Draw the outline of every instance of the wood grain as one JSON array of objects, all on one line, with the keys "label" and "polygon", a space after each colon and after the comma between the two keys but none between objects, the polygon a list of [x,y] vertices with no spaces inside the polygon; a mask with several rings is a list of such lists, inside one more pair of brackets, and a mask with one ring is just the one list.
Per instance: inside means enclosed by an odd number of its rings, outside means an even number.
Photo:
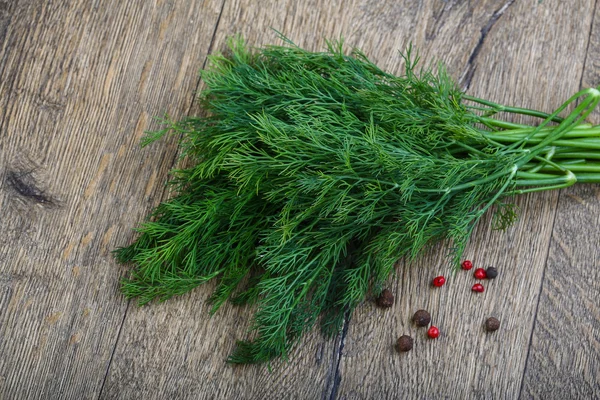
[{"label": "wood grain", "polygon": [[[524,378],[521,398],[595,399],[600,397],[600,285],[600,188],[596,185],[577,185],[561,192],[544,277]],[[581,88],[600,86],[600,12],[596,4],[593,27],[590,31],[588,48]],[[596,111],[590,120],[595,123],[600,123],[600,112]]]},{"label": "wood grain", "polygon": [[157,127],[151,117],[168,112],[177,117],[189,107],[198,78],[188,71],[197,69],[207,53],[221,3],[190,2],[181,7],[164,1],[134,3],[115,1],[98,2],[22,1],[0,3],[0,206],[2,210],[0,245],[0,399],[79,399],[98,398],[127,305],[117,290],[122,269],[114,264],[109,251],[133,235],[131,230],[159,200],[166,174],[176,154],[176,140],[170,140],[160,149],[139,150],[138,141],[144,130]]},{"label": "wood grain", "polygon": [[[355,312],[344,343],[339,371],[341,383],[338,392],[339,399],[399,398],[518,398],[556,207],[557,193],[544,193],[516,199],[522,213],[519,223],[504,233],[490,231],[489,216],[480,223],[467,250],[466,257],[472,259],[477,267],[496,266],[501,274],[496,280],[484,282],[486,293],[474,294],[470,290],[475,281],[470,273],[459,271],[442,289],[434,289],[429,285],[434,276],[447,273],[443,249],[438,248],[423,259],[400,267],[397,278],[389,283],[398,298],[392,310],[383,312],[368,303]],[[449,13],[448,18],[471,21],[471,25],[462,25],[454,35],[450,31],[437,40],[455,43],[458,34],[475,35],[489,28],[479,49],[472,48],[471,65],[449,69],[455,75],[473,69],[469,93],[501,102],[549,110],[557,106],[577,90],[582,72],[591,17],[588,11],[594,1],[571,3],[506,2],[503,6],[492,2],[476,2],[487,14],[466,5]],[[441,329],[441,338],[428,340],[425,328],[418,328],[409,321],[414,312],[422,307],[432,313],[432,323]],[[412,335],[416,341],[414,350],[406,354],[397,354],[393,348],[396,338],[404,334]],[[483,331],[483,323],[488,316],[496,316],[502,323],[501,330],[490,334]],[[435,49],[444,48],[444,42],[435,43]],[[420,21],[432,21],[425,14]],[[466,48],[456,53],[470,53]],[[579,20],[578,28],[571,23]]]}]

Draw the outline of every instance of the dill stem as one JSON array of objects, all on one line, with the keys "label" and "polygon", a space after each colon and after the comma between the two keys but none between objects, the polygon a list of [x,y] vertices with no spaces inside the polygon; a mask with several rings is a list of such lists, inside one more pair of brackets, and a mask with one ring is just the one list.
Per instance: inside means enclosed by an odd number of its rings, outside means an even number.
[{"label": "dill stem", "polygon": [[567,151],[571,149],[563,149],[566,151],[560,152],[560,149],[557,149],[553,157],[553,158],[564,159],[600,159],[600,152],[584,151]]},{"label": "dill stem", "polygon": [[508,148],[514,148],[523,143],[549,123],[552,118],[560,113],[571,103],[581,97],[585,96],[581,103],[561,122],[551,134],[546,137],[538,144],[530,149],[531,153],[531,158],[535,156],[541,152],[545,146],[558,140],[568,131],[574,126],[578,125],[581,122],[590,114],[598,103],[600,98],[600,93],[597,89],[592,88],[582,90],[574,95],[565,102],[556,110],[528,136],[522,139],[522,141],[513,144]]},{"label": "dill stem", "polygon": [[[482,132],[485,136],[498,141],[507,142],[514,142],[527,136],[535,129],[531,127],[527,129],[515,129],[491,132]],[[586,125],[578,125],[563,135],[563,138],[600,138],[600,126],[595,126],[591,127]],[[528,142],[533,143],[538,142],[552,132],[553,128],[549,128],[541,129],[530,138]]]},{"label": "dill stem", "polygon": [[577,180],[576,175],[569,171],[564,175],[556,177],[539,179],[516,179],[516,186],[536,186],[541,187],[541,191],[544,187],[553,187],[554,185],[567,183],[574,184]]},{"label": "dill stem", "polygon": [[[600,163],[592,163],[570,164],[566,165],[558,163],[557,165],[567,170],[574,172],[585,172],[600,173]],[[556,167],[549,165],[544,165],[539,169],[542,171],[557,171]]]},{"label": "dill stem", "polygon": [[482,124],[490,126],[509,130],[512,129],[531,129],[531,126],[505,121],[495,119],[482,116],[478,116],[477,118]]},{"label": "dill stem", "polygon": [[545,119],[549,119],[554,122],[562,122],[564,119],[556,115],[549,114],[536,110],[525,108],[509,106],[502,105],[491,101],[464,94],[463,98],[470,101],[490,107],[494,113],[505,112],[524,115]]},{"label": "dill stem", "polygon": [[518,169],[517,165],[512,165],[507,171],[506,169],[499,171],[484,178],[479,179],[475,180],[451,187],[443,189],[423,189],[417,188],[414,190],[426,193],[449,193],[466,189],[482,184],[490,182],[503,176],[508,174],[512,174],[512,171]]},{"label": "dill stem", "polygon": [[[525,189],[520,189],[514,190],[508,194],[512,195],[530,193],[551,190],[565,188],[571,186],[577,182],[578,180],[575,174],[570,173],[564,177],[553,179],[555,180],[546,180],[541,183],[535,183],[535,181],[529,182],[525,181],[520,183],[524,186],[536,186]],[[516,183],[519,185],[519,182]]]}]

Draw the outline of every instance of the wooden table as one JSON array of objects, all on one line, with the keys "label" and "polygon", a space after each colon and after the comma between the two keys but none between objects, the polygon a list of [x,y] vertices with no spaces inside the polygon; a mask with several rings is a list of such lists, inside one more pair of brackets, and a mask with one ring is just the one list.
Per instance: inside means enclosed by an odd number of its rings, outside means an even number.
[{"label": "wooden table", "polygon": [[[435,249],[418,262],[400,265],[389,286],[396,295],[396,305],[383,312],[369,299],[355,311],[338,337],[328,341],[316,333],[306,336],[287,362],[274,361],[271,372],[264,366],[231,367],[223,362],[239,338],[245,336],[252,310],[227,306],[209,319],[206,301],[212,287],[199,288],[189,295],[140,308],[121,297],[117,282],[127,271],[111,258],[111,249],[128,244],[136,235],[131,229],[168,194],[164,184],[170,170],[177,162],[177,137],[171,137],[143,150],[138,145],[143,132],[160,126],[153,118],[167,113],[175,118],[198,112],[194,92],[203,86],[196,73],[206,65],[206,55],[223,48],[226,37],[241,32],[254,45],[277,42],[275,27],[301,46],[316,50],[324,48],[324,39],[344,37],[348,47],[357,46],[388,71],[401,73],[399,50],[414,42],[424,62],[443,61],[468,94],[514,105],[551,111],[579,88],[600,84],[600,11],[595,0],[516,0],[284,1],[216,0],[191,1],[76,1],[0,0],[0,351],[0,399],[236,399],[531,398],[551,399],[600,398],[600,186],[583,184],[566,190],[526,195],[516,200],[521,210],[519,222],[505,232],[491,231],[489,217],[480,222],[465,255],[479,266],[493,265],[501,272],[482,295],[471,294],[472,274],[459,273],[441,290],[430,289],[431,277],[446,272],[443,260],[444,248]],[[443,334],[433,342],[409,320],[418,308],[429,309]],[[401,355],[392,349],[397,336],[410,333],[415,339],[415,350]],[[503,323],[499,331],[487,335],[481,326],[488,316],[496,316]]]}]

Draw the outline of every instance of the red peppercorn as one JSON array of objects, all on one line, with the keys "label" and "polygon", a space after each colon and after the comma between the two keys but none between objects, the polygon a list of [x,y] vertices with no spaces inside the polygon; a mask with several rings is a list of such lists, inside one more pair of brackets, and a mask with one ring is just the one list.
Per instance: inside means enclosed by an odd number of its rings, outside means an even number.
[{"label": "red peppercorn", "polygon": [[474,272],[474,277],[477,279],[485,279],[487,276],[486,271],[482,268],[477,268]]},{"label": "red peppercorn", "polygon": [[442,276],[438,276],[433,279],[433,285],[437,287],[440,287],[444,285],[446,281],[444,277]]},{"label": "red peppercorn", "polygon": [[439,336],[440,332],[438,328],[434,326],[432,326],[428,329],[427,334],[428,336],[433,339],[437,338]]},{"label": "red peppercorn", "polygon": [[481,284],[478,283],[473,285],[472,290],[476,292],[484,292],[484,288],[482,284]]},{"label": "red peppercorn", "polygon": [[473,266],[472,262],[470,260],[466,260],[462,262],[462,269],[466,270],[470,270]]}]

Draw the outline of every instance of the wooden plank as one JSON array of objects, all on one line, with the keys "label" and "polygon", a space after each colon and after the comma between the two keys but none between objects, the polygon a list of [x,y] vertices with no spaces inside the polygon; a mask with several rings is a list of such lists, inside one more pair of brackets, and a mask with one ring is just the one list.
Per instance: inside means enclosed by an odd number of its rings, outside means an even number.
[{"label": "wooden plank", "polygon": [[0,245],[0,399],[85,399],[98,397],[128,303],[118,293],[118,281],[123,272],[113,261],[110,250],[133,237],[132,229],[158,201],[177,150],[176,140],[167,141],[160,149],[139,150],[138,142],[144,130],[157,127],[151,117],[167,112],[179,117],[190,105],[197,82],[195,71],[205,58],[222,4],[218,1],[188,2],[177,6],[171,2],[74,1],[70,2],[21,1],[0,3],[0,206],[2,210]]},{"label": "wooden plank", "polygon": [[[496,266],[501,273],[495,281],[485,281],[486,293],[476,295],[469,290],[475,281],[471,272],[459,271],[443,288],[435,289],[429,285],[433,276],[448,273],[443,259],[444,250],[439,248],[417,262],[401,266],[390,286],[398,298],[392,310],[382,311],[367,303],[354,313],[344,344],[339,370],[338,397],[344,399],[391,398],[516,398],[519,394],[556,207],[557,193],[542,193],[518,198],[521,220],[506,232],[491,232],[489,214],[478,226],[465,254],[477,267]],[[447,31],[430,41],[415,41],[420,46],[431,48],[429,54],[441,52],[448,46],[455,46],[449,58],[471,53],[469,63],[451,62],[450,73],[461,77],[470,94],[496,101],[547,110],[553,109],[577,90],[582,71],[594,1],[554,2],[484,2],[456,3],[439,18],[448,20],[443,26],[456,26],[456,31]],[[418,328],[411,323],[412,314],[421,307],[431,312],[434,324],[442,331],[440,338],[433,340],[427,338],[425,328]],[[396,338],[407,333],[415,338],[414,350],[400,355],[393,348]],[[436,11],[424,7],[418,23],[427,26],[440,24]],[[493,334],[484,332],[482,324],[489,315],[497,317],[503,326]],[[463,45],[462,35],[482,38],[476,47]],[[581,248],[591,250],[592,242]],[[463,21],[459,25],[449,21]]]},{"label": "wooden plank", "polygon": [[[521,398],[558,398],[565,399],[600,398],[600,269],[600,187],[596,185],[577,185],[561,192],[549,252],[527,364],[521,394]],[[600,10],[596,4],[593,27],[590,31],[589,42],[581,88],[598,87],[600,83]],[[589,121],[600,124],[600,112],[596,111]]]}]

